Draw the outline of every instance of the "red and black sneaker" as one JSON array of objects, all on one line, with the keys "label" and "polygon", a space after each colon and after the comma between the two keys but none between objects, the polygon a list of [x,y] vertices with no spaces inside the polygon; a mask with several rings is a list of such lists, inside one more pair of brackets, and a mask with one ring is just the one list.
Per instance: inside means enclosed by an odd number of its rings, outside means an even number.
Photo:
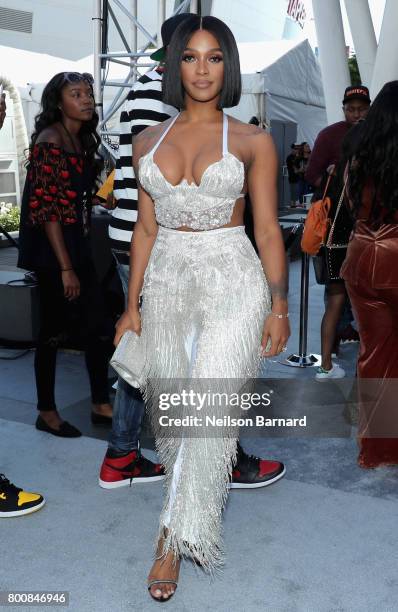
[{"label": "red and black sneaker", "polygon": [[230,485],[230,489],[258,488],[267,486],[275,482],[284,476],[286,470],[284,464],[278,461],[268,460],[251,455],[246,454],[238,442],[237,462],[233,471]]},{"label": "red and black sneaker", "polygon": [[130,485],[134,483],[145,483],[163,480],[165,476],[162,464],[156,464],[142,456],[139,450],[134,450],[126,455],[117,457],[112,456],[112,452],[108,451],[102,463],[99,480],[99,484],[102,488],[111,489]]}]

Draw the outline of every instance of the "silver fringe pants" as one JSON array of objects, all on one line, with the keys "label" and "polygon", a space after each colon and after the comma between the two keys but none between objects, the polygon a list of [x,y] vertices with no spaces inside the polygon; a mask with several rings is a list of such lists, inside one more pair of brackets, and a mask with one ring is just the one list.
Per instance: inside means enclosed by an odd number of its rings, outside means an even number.
[{"label": "silver fringe pants", "polygon": [[[163,549],[164,554],[170,550],[180,556],[184,555],[200,562],[203,568],[212,571],[222,563],[221,516],[227,497],[229,479],[236,454],[237,429],[217,429],[217,436],[195,437],[188,433],[173,437],[159,423],[160,412],[158,398],[166,382],[178,391],[179,381],[188,379],[197,390],[204,380],[228,381],[228,390],[234,390],[234,384],[257,376],[261,355],[261,339],[264,321],[271,308],[270,293],[261,264],[243,228],[239,227],[197,232],[184,232],[160,227],[146,270],[143,289],[142,328],[147,348],[148,384],[144,391],[159,454],[166,471],[166,499],[160,519],[160,535],[167,528]],[[220,408],[220,418],[228,414],[228,407]]]}]

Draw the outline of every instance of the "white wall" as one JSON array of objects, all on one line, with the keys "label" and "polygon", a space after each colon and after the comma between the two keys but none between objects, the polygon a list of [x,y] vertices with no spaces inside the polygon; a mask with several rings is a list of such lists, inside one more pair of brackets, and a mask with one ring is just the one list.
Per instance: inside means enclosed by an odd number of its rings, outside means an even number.
[{"label": "white wall", "polygon": [[92,0],[33,0],[1,0],[1,6],[12,9],[33,12],[33,25],[31,34],[1,29],[1,44],[7,46],[74,59],[78,58],[89,53],[92,46],[92,25],[91,18]]}]

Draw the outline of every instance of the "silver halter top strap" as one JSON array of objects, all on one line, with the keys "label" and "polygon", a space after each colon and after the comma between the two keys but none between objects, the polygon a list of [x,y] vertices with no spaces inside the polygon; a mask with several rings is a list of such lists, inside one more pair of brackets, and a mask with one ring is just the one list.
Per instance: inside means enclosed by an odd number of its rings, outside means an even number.
[{"label": "silver halter top strap", "polygon": [[227,115],[223,112],[223,144],[222,153],[224,157],[228,152],[228,119]]},{"label": "silver halter top strap", "polygon": [[177,113],[177,114],[172,120],[167,128],[165,129],[160,138],[154,146],[149,153],[152,157],[170,130],[176,121],[180,114],[181,113]]},{"label": "silver halter top strap", "polygon": [[[223,112],[223,125],[222,148],[222,155],[225,156],[228,152],[228,119],[227,115]],[[153,157],[156,151],[176,121],[180,114],[179,112],[172,120],[169,125],[164,131],[160,138],[149,153]]]}]

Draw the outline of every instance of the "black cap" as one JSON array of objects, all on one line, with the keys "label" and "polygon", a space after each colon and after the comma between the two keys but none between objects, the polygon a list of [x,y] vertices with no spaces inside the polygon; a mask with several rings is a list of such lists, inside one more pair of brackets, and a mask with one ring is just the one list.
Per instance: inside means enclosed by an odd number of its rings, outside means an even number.
[{"label": "black cap", "polygon": [[346,88],[344,94],[343,105],[349,102],[353,99],[359,99],[364,101],[370,104],[371,100],[369,95],[369,91],[367,87],[362,85],[358,85],[356,86],[351,86]]},{"label": "black cap", "polygon": [[193,13],[182,13],[175,15],[164,21],[161,27],[161,34],[163,46],[158,49],[158,50],[151,54],[150,58],[156,61],[162,61],[165,57],[166,53],[166,49],[170,42],[176,28],[188,17],[195,14]]}]

